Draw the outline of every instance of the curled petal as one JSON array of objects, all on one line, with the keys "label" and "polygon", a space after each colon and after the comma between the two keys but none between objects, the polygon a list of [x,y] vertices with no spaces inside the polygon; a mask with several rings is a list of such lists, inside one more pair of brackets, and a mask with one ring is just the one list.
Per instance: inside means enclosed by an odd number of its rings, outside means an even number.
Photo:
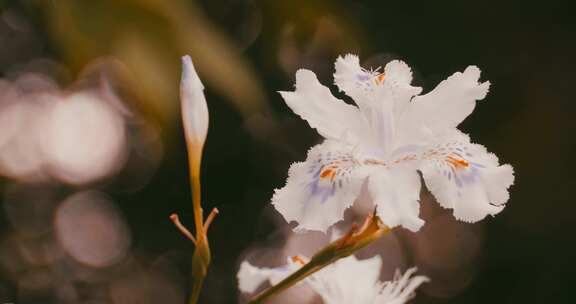
[{"label": "curled petal", "polygon": [[182,56],[182,75],[180,87],[180,93],[182,117],[185,131],[186,139],[189,144],[198,144],[202,146],[207,135],[209,119],[208,110],[204,93],[204,88],[197,74],[190,56]]},{"label": "curled petal", "polygon": [[408,106],[411,99],[416,95],[421,93],[422,89],[421,87],[417,87],[411,86],[412,76],[411,68],[404,62],[399,60],[393,60],[386,65],[384,69],[384,77],[383,84],[391,99],[395,102],[394,111],[394,115],[398,116],[402,114]]},{"label": "curled petal", "polygon": [[365,70],[361,67],[358,56],[352,54],[348,54],[343,57],[339,56],[336,61],[335,66],[334,81],[338,88],[349,96],[353,98],[355,102],[359,104],[360,108],[364,106],[363,102],[365,94],[371,90],[371,82],[375,75],[375,74]]},{"label": "curled petal", "polygon": [[272,205],[283,215],[287,222],[296,221],[299,225],[294,229],[298,231],[309,230],[326,231],[329,227],[342,219],[345,209],[351,206],[359,194],[367,173],[358,162],[354,159],[350,148],[338,142],[328,140],[323,143],[314,147],[310,150],[306,161],[293,164],[290,169],[286,185],[276,191],[272,199]]},{"label": "curled petal", "polygon": [[385,81],[394,83],[398,86],[410,86],[412,79],[412,71],[410,67],[404,62],[400,60],[394,60],[385,65],[384,72]]},{"label": "curled petal", "polygon": [[455,132],[450,136],[445,138],[442,142],[430,148],[423,158],[420,169],[423,175],[426,184],[441,206],[454,210],[454,215],[457,219],[468,222],[476,222],[489,215],[494,215],[502,211],[509,197],[508,189],[514,182],[513,168],[509,165],[499,165],[498,159],[495,155],[488,152],[482,145],[472,144],[467,136],[459,132]]},{"label": "curled petal", "polygon": [[376,170],[369,177],[368,189],[377,208],[377,214],[387,227],[391,227],[401,226],[414,232],[419,230],[424,223],[419,217],[419,207],[420,189],[421,185],[420,178],[416,170],[406,165],[401,165],[393,167]]},{"label": "curled petal", "polygon": [[351,137],[350,140],[357,139],[363,132],[363,128],[365,124],[358,108],[334,97],[328,88],[320,84],[314,73],[308,70],[301,69],[296,72],[296,88],[294,92],[280,92],[286,103],[295,113],[308,122],[310,126],[316,129],[324,138],[341,139],[345,137]]}]

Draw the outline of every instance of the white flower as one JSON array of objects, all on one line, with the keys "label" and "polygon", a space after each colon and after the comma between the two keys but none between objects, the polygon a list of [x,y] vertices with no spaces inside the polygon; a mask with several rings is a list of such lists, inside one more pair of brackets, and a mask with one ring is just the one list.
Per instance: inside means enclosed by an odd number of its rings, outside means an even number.
[{"label": "white flower", "polygon": [[[411,268],[402,276],[397,272],[393,281],[380,283],[381,256],[376,256],[363,260],[358,260],[354,255],[337,261],[324,269],[306,278],[303,282],[320,295],[325,304],[399,304],[404,303],[413,297],[415,289],[429,279],[424,276],[412,276],[417,268]],[[288,265],[277,268],[261,268],[255,267],[246,262],[242,263],[238,276],[240,290],[247,293],[251,293],[267,279],[273,285],[297,269],[298,263],[289,258]],[[298,259],[304,262],[304,258]]]},{"label": "white flower", "polygon": [[388,227],[401,226],[416,232],[425,222],[419,217],[420,171],[428,187],[443,207],[452,209],[456,218],[468,222],[479,221],[489,214],[493,216],[502,210],[509,197],[508,190],[514,179],[512,166],[499,164],[497,157],[487,152],[483,146],[471,143],[468,137],[455,127],[473,111],[477,100],[483,99],[488,92],[489,82],[479,83],[480,71],[476,66],[471,66],[442,82],[430,93],[419,95],[421,88],[411,86],[412,74],[410,68],[402,61],[392,61],[385,66],[383,73],[362,69],[357,56],[348,55],[337,58],[334,78],[337,86],[354,100],[356,107],[334,97],[328,88],[320,84],[313,72],[302,69],[296,72],[295,92],[280,92],[289,107],[304,119],[327,140],[310,149],[306,162],[292,164],[285,188],[276,190],[271,202],[288,222],[297,221],[296,231],[315,230],[323,231],[341,219],[346,208],[351,206],[365,184],[367,189],[377,208],[377,214]]},{"label": "white flower", "polygon": [[197,74],[190,56],[187,55],[182,57],[182,71],[180,89],[181,109],[186,139],[190,145],[196,145],[202,148],[207,135],[209,119],[207,105],[204,93],[204,88]]}]

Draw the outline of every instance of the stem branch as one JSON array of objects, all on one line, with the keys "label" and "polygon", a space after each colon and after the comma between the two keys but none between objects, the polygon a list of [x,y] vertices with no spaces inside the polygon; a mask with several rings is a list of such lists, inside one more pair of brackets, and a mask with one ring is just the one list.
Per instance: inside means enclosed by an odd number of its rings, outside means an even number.
[{"label": "stem branch", "polygon": [[191,240],[194,245],[197,245],[197,241],[196,240],[190,231],[180,222],[179,217],[177,214],[174,214],[170,215],[170,218],[174,224],[184,236]]},{"label": "stem branch", "polygon": [[210,226],[213,221],[215,217],[219,212],[219,211],[217,208],[213,208],[211,212],[207,218],[204,224],[204,231],[208,231],[209,226]]}]

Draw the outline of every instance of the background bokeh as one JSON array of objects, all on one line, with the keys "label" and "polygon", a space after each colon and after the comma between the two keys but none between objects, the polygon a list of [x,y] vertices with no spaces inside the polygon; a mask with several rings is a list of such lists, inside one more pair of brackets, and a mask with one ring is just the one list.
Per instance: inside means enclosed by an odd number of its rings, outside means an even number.
[{"label": "background bokeh", "polygon": [[[382,279],[390,279],[395,268],[416,265],[433,280],[420,289],[414,303],[572,303],[576,252],[574,226],[576,217],[575,136],[576,27],[570,9],[553,1],[530,4],[449,3],[400,3],[396,1],[118,0],[0,1],[0,303],[184,303],[189,286],[189,269],[192,244],[179,234],[167,217],[177,211],[186,225],[193,226],[185,147],[179,113],[178,88],[181,55],[191,54],[205,84],[210,116],[210,131],[205,149],[202,178],[205,211],[217,207],[221,212],[209,231],[214,257],[202,296],[202,303],[235,303],[247,299],[237,291],[235,275],[240,261],[245,258],[260,266],[278,266],[288,254],[310,254],[327,240],[322,234],[294,235],[268,202],[274,189],[282,186],[290,163],[304,159],[307,149],[320,141],[319,136],[287,108],[276,91],[291,89],[297,68],[312,68],[324,84],[332,84],[333,62],[340,53],[359,53],[365,66],[377,67],[393,59],[402,59],[413,67],[416,84],[430,90],[441,80],[473,63],[492,84],[489,95],[460,127],[515,169],[516,179],[508,206],[501,214],[475,225],[457,223],[424,192],[421,212],[428,223],[418,235],[399,229],[358,255],[383,254]],[[318,303],[318,298],[303,290],[278,297],[276,303]],[[358,205],[355,216],[367,210]]]}]

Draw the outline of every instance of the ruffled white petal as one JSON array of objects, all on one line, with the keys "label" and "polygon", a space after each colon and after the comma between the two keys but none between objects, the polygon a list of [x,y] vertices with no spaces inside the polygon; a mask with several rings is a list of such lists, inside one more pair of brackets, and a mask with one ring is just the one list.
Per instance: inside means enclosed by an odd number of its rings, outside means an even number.
[{"label": "ruffled white petal", "polygon": [[288,264],[275,268],[270,268],[262,267],[264,268],[255,267],[245,260],[241,263],[239,271],[237,275],[239,290],[245,293],[253,293],[266,282],[268,282],[272,285],[277,284],[293,272],[298,269],[299,265],[288,260]]},{"label": "ruffled white petal", "polygon": [[359,194],[367,173],[357,161],[353,158],[351,148],[341,143],[327,140],[323,143],[314,147],[309,151],[306,162],[294,163],[290,168],[286,186],[276,191],[272,199],[272,203],[288,222],[295,221],[299,224],[294,230],[299,231],[310,230],[325,231],[332,225],[342,219],[345,209],[351,206]]},{"label": "ruffled white petal", "polygon": [[422,284],[430,280],[424,276],[412,276],[417,270],[415,267],[408,270],[402,275],[397,270],[394,280],[382,284],[382,289],[374,302],[380,304],[401,304],[405,303],[414,297],[416,289]]},{"label": "ruffled white petal", "polygon": [[356,103],[361,107],[369,107],[370,101],[366,99],[366,95],[373,90],[373,81],[376,74],[363,69],[360,65],[358,56],[352,54],[348,54],[343,57],[339,56],[336,60],[335,65],[334,81],[338,88],[349,96],[353,98]]},{"label": "ruffled white petal", "polygon": [[422,89],[423,88],[411,86],[412,78],[412,72],[410,67],[405,62],[398,60],[393,60],[386,65],[384,69],[384,74],[383,85],[389,92],[390,97],[394,102],[394,115],[397,116],[401,115],[405,110],[413,96],[421,93]]},{"label": "ruffled white petal", "polygon": [[405,87],[410,85],[412,81],[412,71],[410,67],[404,62],[399,60],[394,60],[385,65],[384,71],[385,81],[393,83],[396,86],[401,86]]},{"label": "ruffled white petal", "polygon": [[378,303],[374,301],[380,290],[379,276],[382,262],[380,256],[375,256],[371,258],[363,260],[359,260],[354,256],[350,256],[342,259],[336,262],[310,277],[307,282],[310,287],[322,297],[324,303],[331,304],[348,304],[352,303],[359,304],[369,304]]},{"label": "ruffled white petal", "polygon": [[286,103],[295,113],[308,122],[310,126],[316,129],[325,138],[337,139],[341,140],[347,137],[352,142],[357,140],[365,130],[365,124],[358,108],[334,97],[328,88],[320,84],[314,73],[308,70],[302,69],[297,71],[296,76],[296,88],[294,92],[280,92]]},{"label": "ruffled white petal", "polygon": [[495,155],[490,153],[481,145],[470,143],[468,136],[459,132],[454,131],[451,135],[430,148],[428,153],[424,157],[420,168],[427,186],[437,200],[443,207],[453,209],[455,218],[468,222],[476,222],[489,215],[494,215],[502,211],[509,197],[508,189],[514,182],[513,168],[509,165],[499,165],[498,159]]},{"label": "ruffled white petal", "polygon": [[423,140],[427,137],[440,135],[447,131],[456,127],[474,110],[477,100],[483,99],[488,92],[490,83],[488,81],[479,83],[480,71],[476,66],[469,66],[462,72],[457,72],[442,82],[432,91],[424,95],[414,97],[408,108],[400,118],[398,127],[402,135],[402,142]]},{"label": "ruffled white petal", "polygon": [[414,232],[419,230],[424,223],[419,217],[419,203],[421,182],[420,177],[414,168],[407,165],[399,165],[388,168],[384,168],[373,171],[369,178],[368,189],[376,206],[377,214],[388,227],[392,227],[401,226]]}]

